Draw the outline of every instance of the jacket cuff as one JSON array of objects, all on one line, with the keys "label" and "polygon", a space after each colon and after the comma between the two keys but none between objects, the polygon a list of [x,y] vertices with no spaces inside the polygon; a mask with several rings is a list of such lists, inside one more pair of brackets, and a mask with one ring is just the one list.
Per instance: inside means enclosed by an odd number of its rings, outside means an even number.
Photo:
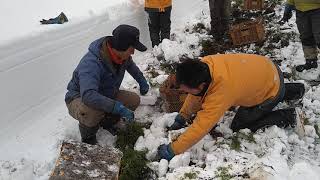
[{"label": "jacket cuff", "polygon": [[186,119],[180,114],[178,114],[179,118],[178,116],[175,121],[180,124],[184,124],[183,125],[186,123]]},{"label": "jacket cuff", "polygon": [[168,145],[168,152],[169,152],[171,157],[173,158],[175,155],[175,154],[172,148],[171,143]]}]

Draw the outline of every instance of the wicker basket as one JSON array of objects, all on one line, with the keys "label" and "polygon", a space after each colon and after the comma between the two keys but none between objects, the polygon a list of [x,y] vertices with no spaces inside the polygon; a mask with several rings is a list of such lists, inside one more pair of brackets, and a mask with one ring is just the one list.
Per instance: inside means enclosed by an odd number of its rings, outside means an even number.
[{"label": "wicker basket", "polygon": [[244,0],[244,8],[242,9],[247,10],[263,10],[264,8],[264,0]]},{"label": "wicker basket", "polygon": [[178,112],[181,108],[184,102],[187,95],[186,93],[178,89],[177,88],[175,85],[175,75],[169,75],[168,77],[163,83],[160,87],[160,90],[159,88],[161,98],[164,100],[164,105],[165,111],[169,113],[174,112]]},{"label": "wicker basket", "polygon": [[251,20],[239,23],[239,24],[232,25],[229,31],[233,44],[237,46],[240,45],[248,44],[256,42],[262,42],[265,38],[264,22],[262,18],[259,18],[255,20]]}]

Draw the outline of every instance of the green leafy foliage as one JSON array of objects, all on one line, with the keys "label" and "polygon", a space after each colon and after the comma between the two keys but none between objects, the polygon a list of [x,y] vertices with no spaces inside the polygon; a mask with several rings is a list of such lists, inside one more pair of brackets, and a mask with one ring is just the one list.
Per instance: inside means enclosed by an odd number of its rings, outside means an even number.
[{"label": "green leafy foliage", "polygon": [[239,140],[237,135],[235,136],[234,136],[230,139],[232,140],[231,143],[230,148],[236,151],[240,151],[241,147],[241,142]]},{"label": "green leafy foliage", "polygon": [[197,179],[198,175],[197,172],[189,172],[185,173],[183,178],[179,178],[182,180],[188,180],[186,179],[190,180],[193,179]]},{"label": "green leafy foliage", "polygon": [[227,166],[229,167],[218,167],[216,172],[214,173],[216,173],[216,177],[221,179],[222,180],[230,180],[234,177],[229,173],[229,169],[231,169],[231,166]]},{"label": "green leafy foliage", "polygon": [[127,128],[118,132],[117,135],[116,147],[120,149],[123,153],[123,157],[121,161],[120,175],[119,178],[121,180],[134,180],[153,179],[151,178],[154,174],[153,171],[146,165],[150,162],[145,158],[147,151],[138,151],[134,150],[134,146],[138,138],[144,134],[143,131],[143,125],[138,123],[130,123],[132,124],[128,124]]},{"label": "green leafy foliage", "polygon": [[117,135],[116,147],[120,149],[121,151],[125,151],[128,148],[133,149],[136,142],[139,137],[144,135],[143,131],[143,127],[141,124],[135,123],[130,123],[132,124],[128,124],[127,128],[118,132]]},{"label": "green leafy foliage", "polygon": [[124,155],[121,162],[121,166],[119,179],[122,180],[136,180],[151,179],[152,175],[152,171],[147,165],[148,161],[145,156],[146,155],[146,151],[138,151],[128,148],[123,153]]}]

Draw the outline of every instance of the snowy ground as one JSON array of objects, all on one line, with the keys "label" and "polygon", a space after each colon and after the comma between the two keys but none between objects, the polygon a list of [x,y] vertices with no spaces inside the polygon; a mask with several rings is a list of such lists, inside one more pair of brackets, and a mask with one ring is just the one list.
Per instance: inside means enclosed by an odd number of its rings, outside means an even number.
[{"label": "snowy ground", "polygon": [[[73,69],[80,57],[84,54],[89,43],[96,38],[110,32],[118,23],[126,23],[135,25],[139,27],[143,41],[150,45],[146,23],[146,19],[141,2],[125,1],[93,1],[88,4],[84,0],[68,2],[69,6],[58,3],[48,4],[41,1],[34,1],[27,5],[19,4],[16,0],[3,3],[10,10],[1,7],[6,17],[0,16],[2,20],[9,23],[1,32],[0,57],[0,79],[2,83],[0,110],[2,114],[0,138],[1,145],[0,152],[0,180],[15,179],[47,179],[54,165],[59,149],[60,144],[63,139],[71,139],[80,140],[76,121],[69,116],[63,101],[66,85]],[[306,127],[306,137],[301,139],[290,129],[281,129],[274,127],[253,134],[253,138],[249,139],[250,133],[244,130],[238,138],[241,144],[239,150],[232,149],[232,131],[228,128],[234,112],[227,112],[217,129],[224,134],[224,138],[213,139],[209,134],[187,152],[174,158],[169,163],[165,160],[158,162],[152,162],[151,165],[162,179],[187,179],[191,176],[195,179],[211,179],[229,175],[236,179],[243,179],[247,177],[262,179],[320,179],[320,151],[319,138],[314,127],[320,124],[320,86],[310,86],[306,81],[300,81],[305,83],[307,90],[302,107],[308,121]],[[163,56],[169,62],[176,62],[180,55],[195,56],[200,54],[199,40],[207,36],[205,34],[187,32],[186,29],[192,29],[193,25],[200,22],[209,28],[208,1],[177,0],[172,13],[173,21],[172,27],[173,41],[165,40],[159,47],[144,53],[135,53],[134,60],[150,79],[150,83],[159,84],[164,81],[167,75],[160,68],[159,62],[156,57]],[[147,157],[152,160],[159,145],[171,141],[165,128],[173,122],[176,113],[167,114],[159,111],[157,107],[144,105],[139,107],[135,113],[138,121],[143,122],[152,122],[150,129],[145,129],[145,135],[139,138],[136,144],[136,150],[149,149]],[[298,38],[293,38],[288,46],[275,51],[277,58],[286,59],[281,65],[281,69],[287,72],[291,72],[291,67],[303,62],[303,53]],[[69,18],[70,22],[64,25],[40,26],[37,21],[43,18],[57,15],[63,10]],[[112,145],[116,137],[101,129],[98,133],[98,140],[101,145]],[[122,85],[126,89],[132,89],[138,92],[135,82],[130,76],[126,76]],[[158,89],[154,88],[142,100],[144,104],[148,104],[159,95]],[[151,78],[147,71],[149,64],[153,65],[159,76]],[[319,68],[317,70],[303,74],[307,78],[313,78],[319,74]],[[31,7],[17,12],[11,8],[16,4],[25,7]],[[28,17],[24,25],[14,23],[14,17],[22,21],[22,17]],[[293,19],[286,26],[290,27],[292,31],[296,32],[296,27]],[[24,32],[18,31],[21,25],[27,28]],[[248,46],[248,53],[252,52],[253,46]],[[42,8],[37,11],[35,7]]]}]

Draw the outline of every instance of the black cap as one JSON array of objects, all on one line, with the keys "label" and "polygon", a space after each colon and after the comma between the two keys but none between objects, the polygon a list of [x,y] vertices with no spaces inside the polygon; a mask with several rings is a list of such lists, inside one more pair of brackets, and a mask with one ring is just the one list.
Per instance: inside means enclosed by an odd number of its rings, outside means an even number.
[{"label": "black cap", "polygon": [[143,52],[147,50],[147,47],[142,44],[139,40],[139,37],[140,33],[138,29],[136,27],[128,25],[120,25],[114,29],[112,33],[111,43],[112,47],[113,48],[119,51],[125,51],[131,46],[138,50],[139,51]]}]

